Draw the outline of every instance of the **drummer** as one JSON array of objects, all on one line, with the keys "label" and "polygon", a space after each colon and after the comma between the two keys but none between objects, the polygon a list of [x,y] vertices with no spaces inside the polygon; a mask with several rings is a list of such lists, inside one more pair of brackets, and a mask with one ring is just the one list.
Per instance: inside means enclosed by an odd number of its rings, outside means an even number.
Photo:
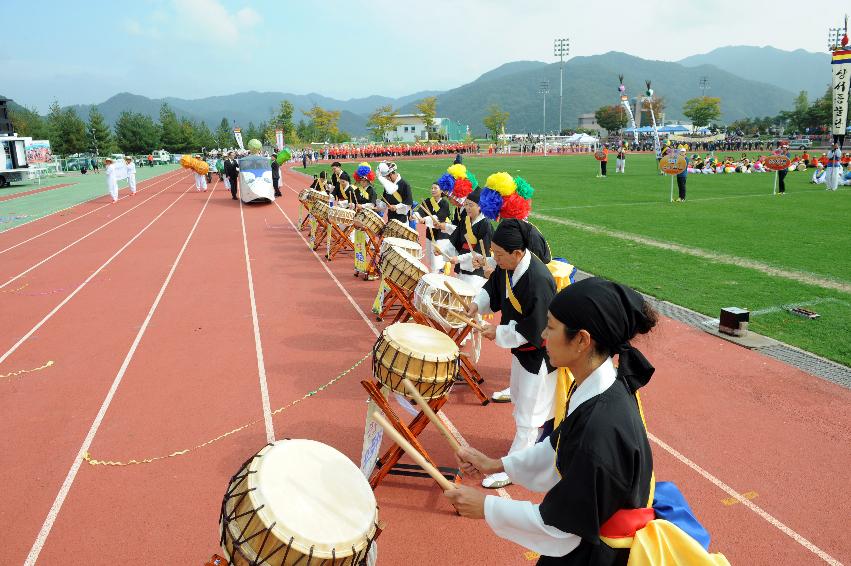
[{"label": "drummer", "polygon": [[[375,175],[368,163],[361,163],[356,170],[354,176],[357,185],[349,191],[350,201],[350,206],[357,211],[367,208],[375,209],[377,199],[375,191],[371,183],[375,179]],[[374,266],[369,260],[367,248],[367,234],[363,230],[355,229],[353,233],[355,252],[354,256],[355,274],[365,273],[370,281],[378,278]]]},{"label": "drummer", "polygon": [[[533,224],[523,219],[524,224],[528,224],[528,239],[526,249],[539,259],[546,265],[552,261],[552,254],[548,243],[538,228]],[[498,267],[494,257],[480,258],[474,261],[474,267],[482,267],[484,272],[485,277],[489,278],[493,272]],[[496,391],[492,394],[491,399],[495,402],[511,402],[511,387]],[[505,219],[504,222],[510,219]]]},{"label": "drummer", "polygon": [[[656,324],[657,316],[640,294],[624,286],[599,278],[589,278],[563,289],[550,304],[544,337],[552,364],[570,369],[576,381],[569,394],[565,418],[548,440],[495,460],[472,448],[461,448],[457,455],[464,473],[492,474],[507,471],[514,481],[533,491],[547,492],[541,504],[489,496],[466,485],[444,493],[463,517],[484,519],[496,534],[543,555],[537,564],[626,564],[629,549],[614,549],[600,541],[601,528],[618,510],[645,508],[650,497],[653,467],[651,450],[636,398],[636,391],[648,383],[655,369],[630,342],[636,335],[648,333]],[[616,353],[620,362],[615,369],[612,358]]]},{"label": "drummer", "polygon": [[344,201],[348,203],[350,199],[351,179],[348,173],[343,171],[337,178],[337,182],[333,185],[332,199],[339,203]]},{"label": "drummer", "polygon": [[[492,312],[502,312],[499,326],[484,323],[483,336],[502,348],[510,349],[512,356],[510,372],[510,390],[514,404],[513,412],[516,428],[514,439],[509,450],[512,454],[533,445],[539,436],[539,428],[552,417],[557,371],[550,363],[541,336],[547,324],[547,308],[556,293],[555,282],[548,268],[529,248],[532,227],[529,223],[515,219],[502,220],[494,234],[492,247],[497,267],[466,311],[470,318]],[[500,488],[512,482],[507,472],[500,472],[485,477],[481,483],[486,488]]]},{"label": "drummer", "polygon": [[329,192],[329,188],[325,171],[320,171],[319,176],[314,178],[309,188],[316,190],[325,192]]},{"label": "drummer", "polygon": [[482,287],[486,281],[483,269],[473,265],[473,260],[482,261],[482,253],[486,257],[490,255],[493,230],[491,223],[482,213],[478,203],[482,190],[478,188],[467,196],[459,224],[452,232],[445,246],[445,252],[453,266],[460,279],[478,288]]},{"label": "drummer", "polygon": [[420,222],[426,224],[426,256],[431,258],[432,272],[441,272],[446,262],[444,256],[435,247],[441,248],[449,238],[449,234],[445,229],[450,213],[448,200],[442,196],[441,188],[436,182],[431,185],[431,197],[423,201],[415,214]]},{"label": "drummer", "polygon": [[378,179],[384,188],[384,192],[383,199],[387,205],[388,215],[388,222],[395,219],[407,225],[408,223],[408,216],[411,211],[413,204],[413,199],[411,187],[399,174],[395,163],[382,161],[379,165],[378,172]]}]

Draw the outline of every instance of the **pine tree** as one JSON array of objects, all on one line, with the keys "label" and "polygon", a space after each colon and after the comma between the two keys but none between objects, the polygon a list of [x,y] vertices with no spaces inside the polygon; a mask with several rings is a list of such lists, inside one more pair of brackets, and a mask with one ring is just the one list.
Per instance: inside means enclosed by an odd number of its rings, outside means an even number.
[{"label": "pine tree", "polygon": [[108,154],[114,151],[114,141],[111,130],[105,121],[104,117],[96,107],[92,106],[89,112],[89,121],[87,127],[87,132],[89,140],[89,150],[96,154]]},{"label": "pine tree", "polygon": [[170,152],[180,152],[185,151],[182,144],[185,140],[180,123],[175,113],[167,103],[163,103],[160,109],[159,117],[160,127],[160,139],[163,149]]}]

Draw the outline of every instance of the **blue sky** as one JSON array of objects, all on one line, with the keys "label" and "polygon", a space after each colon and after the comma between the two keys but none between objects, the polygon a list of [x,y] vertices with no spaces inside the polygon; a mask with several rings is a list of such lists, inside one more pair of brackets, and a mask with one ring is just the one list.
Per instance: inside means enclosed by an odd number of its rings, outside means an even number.
[{"label": "blue sky", "polygon": [[607,3],[600,22],[589,0],[427,0],[317,1],[263,0],[137,0],[132,2],[0,0],[0,17],[4,22],[4,46],[0,53],[0,94],[44,112],[55,97],[61,104],[98,103],[121,91],[153,97],[171,96],[197,98],[249,90],[318,93],[342,99],[372,95],[400,96],[427,89],[453,89],[506,62],[526,59],[553,61],[552,44],[554,37],[571,38],[571,56],[599,54],[616,49],[649,59],[675,60],[726,45],[770,45],[783,49],[825,51],[827,28],[841,24],[841,3],[819,0],[802,3],[783,0],[768,3],[731,0],[695,1],[645,0],[623,4]]}]

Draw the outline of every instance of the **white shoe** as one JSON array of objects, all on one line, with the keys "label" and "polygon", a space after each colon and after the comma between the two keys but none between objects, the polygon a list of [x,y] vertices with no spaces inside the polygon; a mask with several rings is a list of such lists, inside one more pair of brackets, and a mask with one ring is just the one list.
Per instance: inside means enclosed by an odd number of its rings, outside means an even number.
[{"label": "white shoe", "polygon": [[500,391],[495,391],[492,395],[492,400],[498,403],[511,402],[511,393],[510,387]]},{"label": "white shoe", "polygon": [[483,487],[490,489],[496,489],[507,486],[512,483],[507,473],[501,472],[484,477],[481,483]]}]

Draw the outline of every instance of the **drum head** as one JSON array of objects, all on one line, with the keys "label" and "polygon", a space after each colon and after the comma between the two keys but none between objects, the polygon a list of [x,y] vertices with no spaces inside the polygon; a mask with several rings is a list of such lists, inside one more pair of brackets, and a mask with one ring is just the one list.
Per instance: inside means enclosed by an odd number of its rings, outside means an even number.
[{"label": "drum head", "polygon": [[475,297],[478,292],[473,286],[455,277],[448,276],[440,273],[428,273],[421,278],[420,283],[430,287],[450,292],[445,283],[449,282],[455,292],[462,297]]},{"label": "drum head", "polygon": [[418,259],[423,257],[422,248],[419,243],[410,241],[402,238],[388,236],[383,238],[382,243],[382,248],[385,249],[390,246],[392,246],[404,250],[413,256]]},{"label": "drum head", "polygon": [[459,349],[455,342],[444,333],[431,327],[414,323],[397,323],[385,328],[384,333],[390,343],[394,345],[400,352],[411,355],[421,359],[430,360],[437,360],[456,359],[459,355]]},{"label": "drum head", "polygon": [[261,451],[262,457],[258,459],[257,473],[250,476],[249,486],[255,488],[253,499],[259,516],[266,525],[276,524],[272,532],[281,542],[294,538],[293,547],[307,555],[313,546],[313,556],[330,557],[333,548],[337,557],[351,554],[352,546],[357,551],[362,550],[371,538],[377,521],[376,499],[368,482],[357,466],[346,456],[330,446],[307,439],[281,440]]}]

